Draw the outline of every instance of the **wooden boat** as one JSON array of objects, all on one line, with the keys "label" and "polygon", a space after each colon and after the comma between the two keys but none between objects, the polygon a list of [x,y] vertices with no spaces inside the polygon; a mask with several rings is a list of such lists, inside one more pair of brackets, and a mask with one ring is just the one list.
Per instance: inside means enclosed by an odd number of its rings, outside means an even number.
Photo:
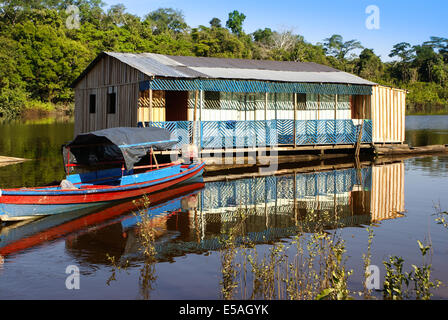
[{"label": "wooden boat", "polygon": [[[6,227],[0,228],[0,256],[4,256],[20,252],[27,249],[32,248],[44,243],[69,236],[78,236],[93,230],[97,230],[118,223],[129,225],[131,221],[137,220],[140,216],[135,214],[136,210],[143,211],[150,217],[154,217],[158,216],[162,217],[167,216],[173,212],[177,212],[182,209],[182,200],[196,195],[205,185],[200,177],[184,184],[176,185],[175,187],[149,194],[146,199],[141,197],[133,200],[121,201],[115,204],[81,210],[55,215],[48,216],[35,220],[27,220],[20,223],[16,223]],[[137,209],[147,201],[150,203],[148,208]]]},{"label": "wooden boat", "polygon": [[[35,218],[40,216],[51,215],[100,205],[108,202],[124,200],[159,191],[202,175],[204,168],[204,163],[200,162],[185,163],[177,162],[158,164],[153,152],[154,149],[162,150],[170,147],[178,141],[170,139],[169,131],[159,128],[150,127],[146,128],[112,128],[79,135],[74,140],[63,147],[64,160],[67,176],[59,186],[0,190],[0,219],[4,221],[14,221]],[[121,163],[121,167],[88,172],[71,174],[75,167],[84,166],[100,166]],[[151,161],[150,165],[135,166],[149,154]]]}]

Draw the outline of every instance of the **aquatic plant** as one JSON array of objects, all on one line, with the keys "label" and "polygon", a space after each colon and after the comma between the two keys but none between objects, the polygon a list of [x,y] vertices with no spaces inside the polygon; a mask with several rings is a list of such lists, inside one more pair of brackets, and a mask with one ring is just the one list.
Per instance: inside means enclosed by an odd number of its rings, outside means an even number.
[{"label": "aquatic plant", "polygon": [[413,270],[409,276],[409,280],[414,283],[414,293],[416,299],[428,300],[432,297],[431,289],[437,289],[442,283],[441,281],[437,280],[432,281],[431,278],[432,265],[428,263],[427,258],[427,253],[431,251],[431,245],[424,245],[418,240],[419,249],[421,253],[423,261],[423,265],[419,267],[412,265]]},{"label": "aquatic plant", "polygon": [[434,205],[434,207],[436,213],[434,214],[438,216],[437,217],[435,220],[437,223],[442,225],[446,228],[448,229],[448,212],[442,210],[440,204]]},{"label": "aquatic plant", "polygon": [[112,256],[107,253],[106,252],[106,257],[112,267],[111,275],[106,282],[107,285],[110,286],[111,282],[117,280],[117,270],[119,274],[122,270],[127,271],[127,269],[129,265],[129,261],[127,259],[124,265],[118,264],[114,256]]},{"label": "aquatic plant", "polygon": [[[280,243],[273,243],[267,251],[262,254],[260,252],[261,247],[255,245],[240,235],[237,242],[236,236],[244,227],[245,219],[241,219],[239,223],[229,231],[228,235],[222,236],[221,261],[221,294],[224,299],[233,299],[239,291],[241,299],[264,299],[268,300],[277,299],[299,300],[306,299],[352,299],[347,283],[352,271],[346,269],[345,244],[337,232],[331,233],[320,231],[313,234],[306,234],[299,231],[290,244]],[[294,258],[290,260],[291,250],[294,254]]]},{"label": "aquatic plant", "polygon": [[[150,293],[154,288],[155,279],[157,279],[155,266],[156,260],[155,256],[157,252],[155,248],[156,230],[153,225],[151,220],[146,211],[150,204],[149,198],[145,195],[142,197],[133,201],[136,208],[133,214],[137,217],[137,222],[135,231],[138,236],[138,240],[140,244],[140,249],[144,258],[144,262],[142,267],[140,270],[139,281],[140,293],[142,298],[146,300],[150,298]],[[114,256],[107,254],[107,258],[112,266],[112,274],[106,282],[109,286],[112,281],[116,281],[117,270],[120,273],[123,269],[129,274],[128,268],[130,263],[127,259],[124,264],[117,263]]]},{"label": "aquatic plant", "polygon": [[156,274],[155,263],[156,261],[155,256],[157,252],[155,248],[156,230],[153,225],[152,220],[145,209],[149,208],[150,202],[146,194],[143,197],[137,200],[133,200],[138,209],[136,213],[137,218],[136,231],[140,244],[140,250],[142,251],[144,258],[144,264],[140,271],[139,282],[140,292],[143,299],[148,300],[150,297],[150,293],[154,288],[154,283],[157,278]]},{"label": "aquatic plant", "polygon": [[[387,272],[385,277],[383,294],[385,299],[399,300],[407,298],[413,298],[419,300],[429,300],[432,295],[431,290],[439,288],[442,284],[442,282],[438,280],[431,280],[432,265],[427,260],[428,256],[427,255],[431,250],[432,246],[429,244],[423,245],[421,241],[417,241],[423,261],[422,266],[412,265],[412,272],[403,272],[403,268],[404,260],[400,257],[394,256],[389,258],[389,261],[383,261]],[[410,283],[414,284],[413,288],[409,289]],[[406,288],[402,286],[406,284]]]},{"label": "aquatic plant", "polygon": [[236,242],[236,238],[240,230],[241,226],[245,221],[245,215],[240,213],[239,218],[240,216],[241,221],[231,228],[228,234],[222,234],[219,240],[221,245],[220,255],[221,261],[221,276],[222,278],[220,282],[222,298],[226,300],[234,299],[235,291],[238,286],[238,282],[236,279],[239,273],[238,268],[240,265],[235,262],[235,258],[238,252],[238,246]]},{"label": "aquatic plant", "polygon": [[371,264],[371,258],[372,256],[371,251],[374,235],[374,233],[372,227],[369,227],[366,229],[369,234],[368,239],[367,253],[362,255],[364,271],[363,292],[364,298],[369,300],[372,296],[371,295],[371,290],[367,288],[367,283],[368,279],[371,275],[369,271],[369,267]]},{"label": "aquatic plant", "polygon": [[386,269],[386,273],[384,283],[383,295],[384,299],[389,300],[402,300],[405,296],[405,292],[403,288],[403,284],[409,285],[409,275],[403,272],[403,267],[404,261],[401,257],[395,256],[391,256],[388,261],[382,261]]},{"label": "aquatic plant", "polygon": [[[354,271],[346,267],[346,250],[345,243],[338,230],[329,232],[322,229],[323,224],[319,223],[314,224],[320,228],[313,233],[304,233],[298,225],[296,236],[288,242],[270,243],[270,247],[266,249],[264,245],[255,245],[242,236],[246,219],[242,218],[227,234],[222,236],[221,261],[221,291],[223,299],[233,299],[240,293],[240,299],[263,299],[268,300],[277,299],[300,300],[343,300],[352,299],[356,296],[365,299],[373,299],[372,290],[367,288],[367,280],[371,274],[368,270],[371,263],[374,234],[372,227],[367,228],[368,233],[367,252],[362,255],[364,271],[364,282],[362,292],[351,291],[349,287],[349,280]],[[418,240],[419,249],[423,258],[423,262],[421,266],[412,265],[412,271],[404,272],[405,263],[404,258],[397,256],[390,256],[387,260],[383,261],[386,271],[383,284],[382,295],[385,300],[420,299],[431,299],[433,289],[437,289],[442,283],[431,279],[432,266],[427,259],[432,245],[424,245]]]},{"label": "aquatic plant", "polygon": [[[337,210],[331,215],[325,211],[312,213],[303,218],[307,221],[307,232],[303,231],[300,221],[296,219],[296,235],[287,242],[269,242],[264,238],[266,244],[254,244],[247,235],[250,214],[256,213],[256,208],[240,207],[234,217],[233,224],[227,231],[222,233],[220,239],[220,291],[222,299],[261,299],[270,300],[274,299],[301,300],[341,300],[354,299],[355,296],[366,299],[376,298],[367,287],[367,280],[371,274],[368,271],[371,264],[374,233],[372,227],[365,228],[368,232],[367,251],[362,256],[364,271],[364,282],[362,292],[352,291],[349,287],[349,280],[354,272],[346,267],[347,255],[346,246],[338,227],[340,226]],[[422,266],[412,265],[411,272],[405,272],[405,260],[398,256],[391,256],[383,262],[386,272],[383,283],[382,296],[385,300],[420,299],[431,299],[433,290],[441,286],[441,281],[431,279],[432,267],[430,260],[432,246],[418,241],[418,246],[423,259]],[[154,244],[157,234],[152,221],[144,209],[150,204],[144,197],[137,205],[141,209],[137,211],[138,221],[136,229],[145,261],[140,271],[139,283],[142,297],[148,300],[157,278],[155,270],[156,252]]]}]

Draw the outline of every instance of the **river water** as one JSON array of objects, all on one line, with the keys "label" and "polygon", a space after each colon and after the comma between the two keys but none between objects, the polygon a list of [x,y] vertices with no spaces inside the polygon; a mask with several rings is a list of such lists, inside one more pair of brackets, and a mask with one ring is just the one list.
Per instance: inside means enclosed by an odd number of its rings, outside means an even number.
[{"label": "river water", "polygon": [[[363,261],[362,256],[367,250],[368,233],[365,228],[370,225],[374,231],[371,264],[379,266],[381,279],[386,272],[382,262],[390,256],[399,255],[404,259],[406,271],[410,270],[412,264],[421,265],[422,260],[416,240],[432,243],[432,276],[448,285],[448,229],[436,222],[435,206],[448,211],[448,156],[414,158],[379,166],[311,173],[292,173],[283,175],[224,181],[203,182],[199,181],[149,196],[150,207],[144,210],[155,230],[155,263],[145,263],[139,240],[139,219],[134,202],[44,218],[25,224],[3,225],[0,230],[0,299],[220,299],[222,274],[221,265],[221,236],[236,226],[241,227],[241,235],[250,239],[261,252],[267,252],[274,242],[290,243],[298,225],[306,232],[311,232],[317,216],[330,232],[337,231],[345,241],[347,266],[354,271],[349,281],[350,289],[357,291],[362,290]],[[0,124],[0,155],[33,159],[24,163],[0,168],[0,188],[45,185],[64,177],[59,147],[72,138],[73,122],[44,120],[39,122]],[[406,118],[406,141],[413,146],[429,144],[448,144],[448,116],[411,116]],[[66,284],[72,265],[80,270],[79,290],[68,290]],[[434,292],[434,298],[448,298],[448,289],[443,286]]]}]

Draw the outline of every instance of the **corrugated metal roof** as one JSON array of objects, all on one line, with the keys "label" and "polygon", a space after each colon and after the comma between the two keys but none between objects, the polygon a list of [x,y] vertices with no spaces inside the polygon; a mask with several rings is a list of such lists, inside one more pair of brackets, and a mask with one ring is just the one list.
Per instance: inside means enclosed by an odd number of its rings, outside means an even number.
[{"label": "corrugated metal roof", "polygon": [[189,67],[219,68],[246,69],[255,69],[262,70],[283,71],[308,72],[341,72],[341,71],[327,66],[309,62],[278,61],[268,60],[255,60],[243,59],[221,58],[200,57],[180,56],[168,56],[170,59]]},{"label": "corrugated metal roof", "polygon": [[110,52],[106,52],[107,55],[111,56],[132,67],[136,69],[149,76],[177,77],[185,78],[183,77],[191,78],[191,76],[186,73],[181,72],[156,60],[149,55],[145,54],[120,53]]},{"label": "corrugated metal roof", "polygon": [[344,72],[299,72],[285,71],[269,70],[247,69],[223,68],[215,68],[193,67],[192,69],[196,71],[207,75],[208,77],[216,79],[233,79],[256,80],[290,82],[322,83],[337,83],[342,84],[346,83],[364,85],[374,85],[374,83],[368,81],[348,73]]},{"label": "corrugated metal roof", "polygon": [[309,62],[276,61],[201,57],[177,56],[173,56],[150,53],[141,53],[137,54],[129,53],[104,52],[94,60],[73,84],[72,87],[76,85],[104,55],[111,56],[151,77],[156,77],[194,79],[196,78],[213,79],[253,80],[287,82],[330,83],[366,85],[374,85],[376,84],[356,76],[330,67]]}]

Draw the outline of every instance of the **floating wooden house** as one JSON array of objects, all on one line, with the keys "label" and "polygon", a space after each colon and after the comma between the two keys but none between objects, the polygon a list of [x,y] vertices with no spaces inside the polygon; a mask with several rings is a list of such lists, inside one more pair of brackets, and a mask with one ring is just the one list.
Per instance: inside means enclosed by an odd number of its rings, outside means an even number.
[{"label": "floating wooden house", "polygon": [[369,147],[377,143],[404,143],[405,91],[381,86],[351,74],[315,63],[268,61],[236,59],[172,56],[149,53],[140,54],[105,52],[98,56],[74,82],[75,96],[75,134],[119,126],[135,127],[156,126],[167,128],[179,139],[178,148],[185,144],[195,143],[202,150],[212,149],[216,150],[267,147],[278,147],[288,149],[302,149],[316,146],[353,148],[356,143]]}]

